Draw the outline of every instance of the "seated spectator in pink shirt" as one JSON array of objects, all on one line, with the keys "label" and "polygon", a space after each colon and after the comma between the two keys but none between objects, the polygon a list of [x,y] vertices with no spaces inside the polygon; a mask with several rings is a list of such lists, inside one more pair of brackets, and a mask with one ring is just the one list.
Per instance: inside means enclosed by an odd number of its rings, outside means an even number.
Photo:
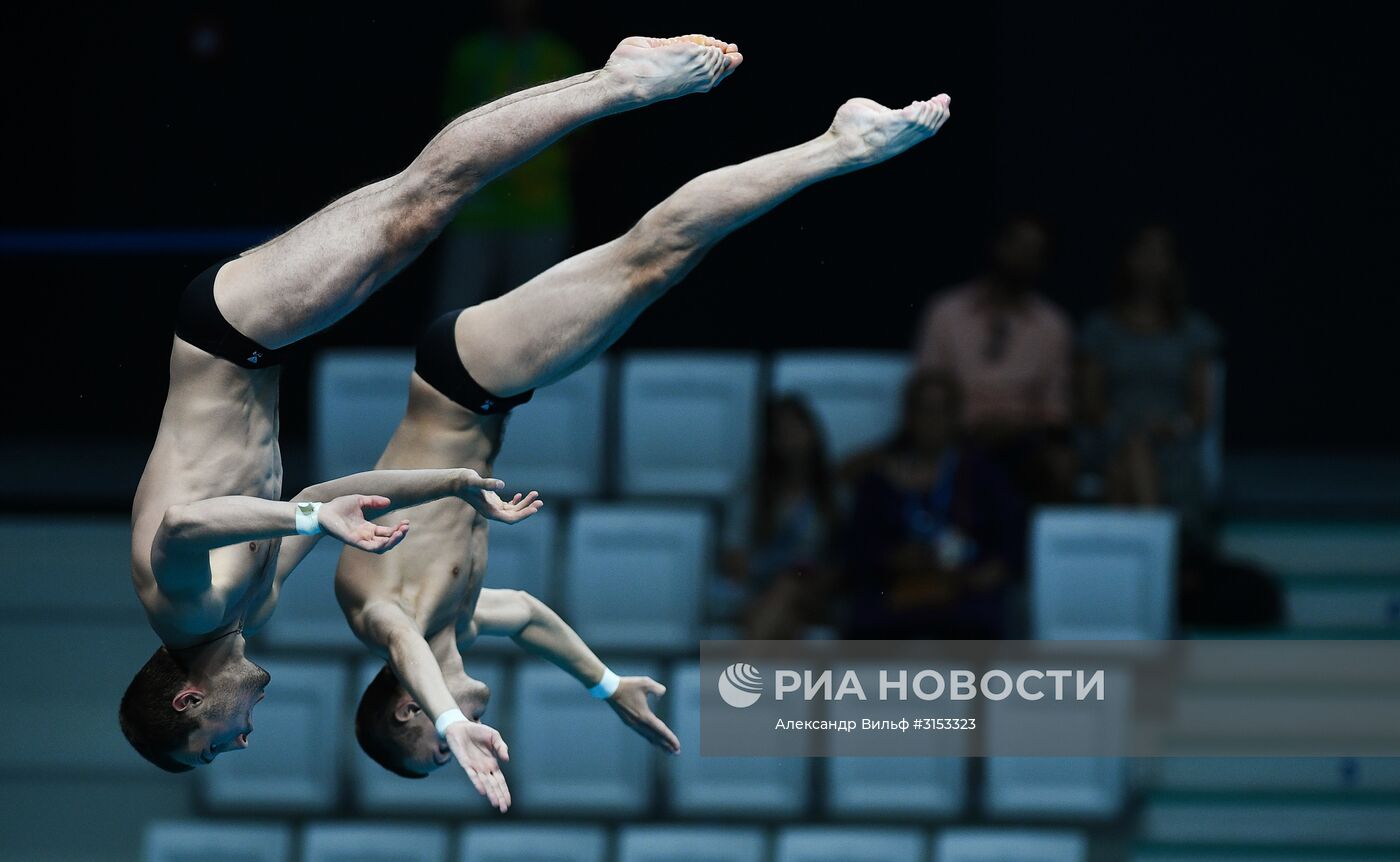
[{"label": "seated spectator in pink shirt", "polygon": [[916,346],[916,363],[920,368],[945,370],[964,392],[964,424],[968,437],[1009,472],[1028,497],[1039,502],[1059,501],[1071,497],[1076,464],[1068,430],[1073,333],[1068,315],[1036,289],[1047,266],[1049,235],[1044,223],[1030,216],[1015,216],[1006,222],[991,243],[987,271],[932,298],[924,311]]}]

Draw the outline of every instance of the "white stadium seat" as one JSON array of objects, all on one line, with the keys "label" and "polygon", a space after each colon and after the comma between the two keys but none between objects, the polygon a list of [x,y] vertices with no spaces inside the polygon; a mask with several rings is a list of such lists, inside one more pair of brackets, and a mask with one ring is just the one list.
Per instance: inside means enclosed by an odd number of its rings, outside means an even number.
[{"label": "white stadium seat", "polygon": [[596,826],[484,823],[463,829],[459,862],[606,862],[607,836],[603,828]]},{"label": "white stadium seat", "polygon": [[529,402],[514,410],[507,422],[502,449],[494,468],[495,474],[508,481],[510,491],[540,490],[543,495],[580,496],[596,495],[602,491],[603,477],[607,381],[611,376],[609,359],[601,358],[558,382],[537,390]]},{"label": "white stadium seat", "polygon": [[805,807],[808,785],[809,761],[804,758],[738,757],[701,757],[699,748],[701,696],[699,664],[687,663],[675,668],[666,683],[670,689],[661,704],[671,718],[670,726],[682,741],[682,755],[662,760],[672,812],[684,815],[723,815],[746,814],[772,816],[794,816]]},{"label": "white stadium seat", "polygon": [[145,862],[291,862],[292,829],[284,824],[265,822],[225,822],[205,820],[184,820],[180,821],[155,821],[148,824],[143,835],[141,859]]},{"label": "white stadium seat", "polygon": [[558,519],[547,507],[523,522],[513,525],[494,523],[490,525],[486,575],[483,586],[490,588],[523,590],[552,605],[555,595],[554,588]]},{"label": "white stadium seat", "polygon": [[307,826],[303,834],[303,862],[420,862],[448,862],[449,837],[447,831],[436,826],[383,823],[315,823]]},{"label": "white stadium seat", "polygon": [[5,549],[5,572],[25,575],[0,578],[0,608],[9,618],[55,620],[61,615],[82,615],[84,620],[109,615],[113,623],[129,621],[134,598],[129,577],[131,565],[131,526],[129,517],[60,516],[47,514],[40,516],[12,514],[0,524],[0,541]]},{"label": "white stadium seat", "polygon": [[[516,722],[507,740],[512,752],[507,775],[515,804],[524,814],[638,815],[651,807],[651,787],[655,748],[625,726],[608,705],[592,698],[578,682],[551,666],[533,663],[521,667],[516,675],[512,707],[523,720]],[[619,664],[612,667],[620,675],[655,675],[654,668]]]},{"label": "white stadium seat", "polygon": [[773,862],[926,862],[928,851],[928,844],[924,833],[919,829],[899,827],[789,827],[779,832]]},{"label": "white stadium seat", "polygon": [[833,757],[825,760],[826,806],[835,816],[849,818],[899,816],[930,817],[952,817],[961,813],[966,806],[967,760],[962,758],[886,757]]},{"label": "white stadium seat", "polygon": [[881,442],[896,430],[901,408],[902,392],[910,371],[909,359],[906,353],[864,352],[795,352],[776,355],[772,367],[772,391],[778,395],[797,395],[805,399],[824,428],[829,453],[835,461]]},{"label": "white stadium seat", "polygon": [[358,653],[362,646],[349,627],[335,597],[334,588],[335,571],[344,545],[333,539],[323,537],[281,586],[276,610],[259,635],[272,647],[300,649],[306,648],[343,650]]},{"label": "white stadium seat", "polygon": [[414,365],[414,352],[410,349],[323,350],[316,358],[313,372],[311,429],[314,480],[322,481],[372,469],[404,414],[407,404],[409,379]]},{"label": "white stadium seat", "polygon": [[347,674],[341,662],[264,660],[263,665],[272,676],[265,698],[253,712],[253,732],[248,750],[220,754],[215,767],[197,770],[208,804],[219,810],[265,811],[278,813],[330,811],[337,803],[341,746],[350,736],[345,711]]},{"label": "white stadium seat", "polygon": [[1089,844],[1084,834],[1072,831],[1055,830],[958,828],[945,830],[936,836],[933,862],[1045,862],[1086,862]]},{"label": "white stadium seat", "polygon": [[1088,819],[1106,819],[1117,815],[1125,805],[1127,784],[1125,762],[1120,758],[992,757],[986,759],[983,792],[983,808],[990,816],[1001,818]]},{"label": "white stadium seat", "polygon": [[765,862],[765,836],[758,827],[727,826],[626,826],[620,830],[616,862]]},{"label": "white stadium seat", "polygon": [[713,529],[709,513],[700,507],[635,504],[589,504],[576,507],[567,527],[563,614],[586,641],[598,649],[690,649],[696,643],[701,607],[701,584],[709,563]]},{"label": "white stadium seat", "polygon": [[[423,779],[407,779],[389,772],[363,753],[353,735],[353,718],[361,693],[384,665],[377,659],[371,658],[360,662],[356,670],[354,688],[349,694],[347,712],[349,716],[346,745],[351,749],[350,762],[356,808],[361,811],[379,814],[404,814],[489,815],[492,809],[471,785],[464,772],[454,761],[438,769]],[[514,745],[507,719],[509,711],[509,684],[503,665],[495,659],[483,659],[471,650],[462,657],[468,674],[486,684],[492,690],[483,722],[497,729],[509,745]],[[507,764],[504,770],[509,783],[512,769]]]},{"label": "white stadium seat", "polygon": [[1039,640],[1166,640],[1172,636],[1174,613],[1174,580],[1177,518],[1168,512],[1141,512],[1087,508],[1050,508],[1037,511],[1031,530],[1032,637]]},{"label": "white stadium seat", "polygon": [[734,492],[749,479],[754,446],[759,392],[759,360],[748,354],[696,353],[639,354],[628,355],[622,362],[620,397],[620,487],[626,495],[722,496]]},{"label": "white stadium seat", "polygon": [[[0,712],[0,732],[7,744],[0,745],[0,769],[12,776],[107,771],[148,778],[160,773],[131,748],[120,732],[116,718],[117,705],[135,673],[161,643],[142,618],[134,595],[129,596],[130,605],[124,621],[107,621],[78,616],[65,620],[59,616],[18,612],[0,619],[0,638],[12,660],[6,663],[6,701]],[[59,709],[53,697],[57,680],[81,681],[84,702],[103,706],[99,721],[91,709]],[[130,592],[130,577],[123,571],[110,573],[110,578],[122,580]]]}]

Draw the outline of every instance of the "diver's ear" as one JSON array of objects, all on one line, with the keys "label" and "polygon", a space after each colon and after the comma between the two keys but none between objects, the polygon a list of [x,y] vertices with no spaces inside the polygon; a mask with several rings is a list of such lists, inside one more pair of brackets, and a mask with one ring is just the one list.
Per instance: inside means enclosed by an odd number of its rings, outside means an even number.
[{"label": "diver's ear", "polygon": [[206,694],[201,690],[196,688],[188,687],[179,691],[172,700],[172,707],[178,712],[184,712],[202,703]]},{"label": "diver's ear", "polygon": [[422,711],[418,704],[410,698],[408,698],[398,704],[394,711],[394,717],[397,721],[406,722],[411,720]]}]

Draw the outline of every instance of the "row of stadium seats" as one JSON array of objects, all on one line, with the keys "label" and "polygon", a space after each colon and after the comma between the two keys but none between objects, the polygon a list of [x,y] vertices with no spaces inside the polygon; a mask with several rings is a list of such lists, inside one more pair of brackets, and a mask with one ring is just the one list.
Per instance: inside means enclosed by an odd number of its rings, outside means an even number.
[{"label": "row of stadium seats", "polygon": [[[528,407],[512,416],[510,438],[496,467],[515,486],[560,496],[721,496],[744,486],[753,459],[761,417],[760,400],[765,395],[799,395],[809,404],[824,430],[830,456],[836,462],[889,436],[899,420],[902,388],[911,370],[907,355],[895,352],[780,352],[767,361],[752,353],[633,352],[616,359],[606,355],[562,381],[538,391]],[[320,479],[361,471],[374,464],[404,412],[413,357],[410,350],[326,350],[317,357],[312,401],[314,465]],[[1215,418],[1202,437],[1203,480],[1213,496],[1218,492],[1223,468],[1223,366],[1211,373]]]},{"label": "row of stadium seats", "polygon": [[[712,510],[696,504],[580,503],[565,507],[566,518],[550,509],[519,525],[492,528],[487,587],[525,589],[560,611],[593,647],[603,650],[693,652],[704,622],[705,584],[711,573],[715,541]],[[1035,638],[1157,640],[1172,636],[1175,519],[1167,513],[1074,508],[1040,510],[1032,526],[1031,622]],[[323,541],[282,589],[278,611],[266,628],[266,642],[275,647],[359,648],[324,586],[332,579],[340,546]]]},{"label": "row of stadium seats", "polygon": [[[670,758],[659,753],[622,724],[609,708],[588,698],[576,681],[553,667],[533,659],[472,661],[467,668],[494,692],[484,720],[501,730],[513,752],[506,772],[519,810],[531,816],[636,817],[665,813],[682,817],[795,818],[821,811],[838,818],[950,819],[965,814],[975,804],[988,816],[1097,820],[1119,814],[1126,798],[1126,773],[1122,760],[1079,758],[992,758],[984,761],[980,784],[973,788],[967,758],[837,758],[833,759],[700,757],[700,670],[691,660],[667,667],[622,661],[612,663],[619,674],[652,675],[670,688],[655,708],[682,740],[682,754]],[[221,759],[217,768],[199,771],[204,801],[219,812],[324,814],[347,802],[356,811],[372,814],[482,815],[490,812],[457,767],[448,765],[422,780],[406,780],[385,771],[357,749],[348,725],[355,700],[379,667],[373,660],[359,663],[353,687],[343,662],[266,660],[273,678],[268,697],[258,708],[250,749]],[[341,787],[349,787],[353,798],[341,798]]]},{"label": "row of stadium seats", "polygon": [[301,862],[364,862],[371,859],[405,862],[599,862],[771,862],[1083,862],[1088,858],[1086,837],[1072,830],[947,828],[930,834],[921,829],[901,827],[788,827],[771,834],[760,827],[718,826],[626,825],[614,831],[593,825],[485,824],[470,826],[455,834],[437,826],[383,823],[311,823],[297,833],[289,824],[181,821],[152,823],[144,835],[143,862],[290,862],[299,843]]},{"label": "row of stadium seats", "polygon": [[[894,429],[909,362],[904,353],[785,353],[766,363],[755,353],[629,353],[618,361],[605,356],[564,380],[537,392],[528,406],[515,412],[497,471],[517,488],[531,488],[559,496],[596,496],[611,491],[621,496],[716,497],[745,485],[753,456],[764,391],[803,395],[825,427],[831,456],[837,460],[882,439]],[[313,451],[317,478],[331,478],[372,467],[403,414],[414,356],[408,350],[338,350],[322,352],[317,358],[313,387]],[[616,409],[616,488],[606,482],[610,419]]]}]

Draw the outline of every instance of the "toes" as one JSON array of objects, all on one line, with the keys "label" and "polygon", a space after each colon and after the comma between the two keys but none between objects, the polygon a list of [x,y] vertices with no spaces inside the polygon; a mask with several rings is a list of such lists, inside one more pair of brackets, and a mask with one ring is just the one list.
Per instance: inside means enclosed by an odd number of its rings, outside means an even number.
[{"label": "toes", "polygon": [[717,84],[722,77],[727,65],[727,61],[724,54],[717,48],[705,48],[704,53],[705,72],[711,80],[711,85]]},{"label": "toes", "polygon": [[943,110],[943,103],[935,99],[926,101],[916,101],[905,109],[906,115],[915,123],[926,128],[935,129],[939,121],[939,117]]}]

